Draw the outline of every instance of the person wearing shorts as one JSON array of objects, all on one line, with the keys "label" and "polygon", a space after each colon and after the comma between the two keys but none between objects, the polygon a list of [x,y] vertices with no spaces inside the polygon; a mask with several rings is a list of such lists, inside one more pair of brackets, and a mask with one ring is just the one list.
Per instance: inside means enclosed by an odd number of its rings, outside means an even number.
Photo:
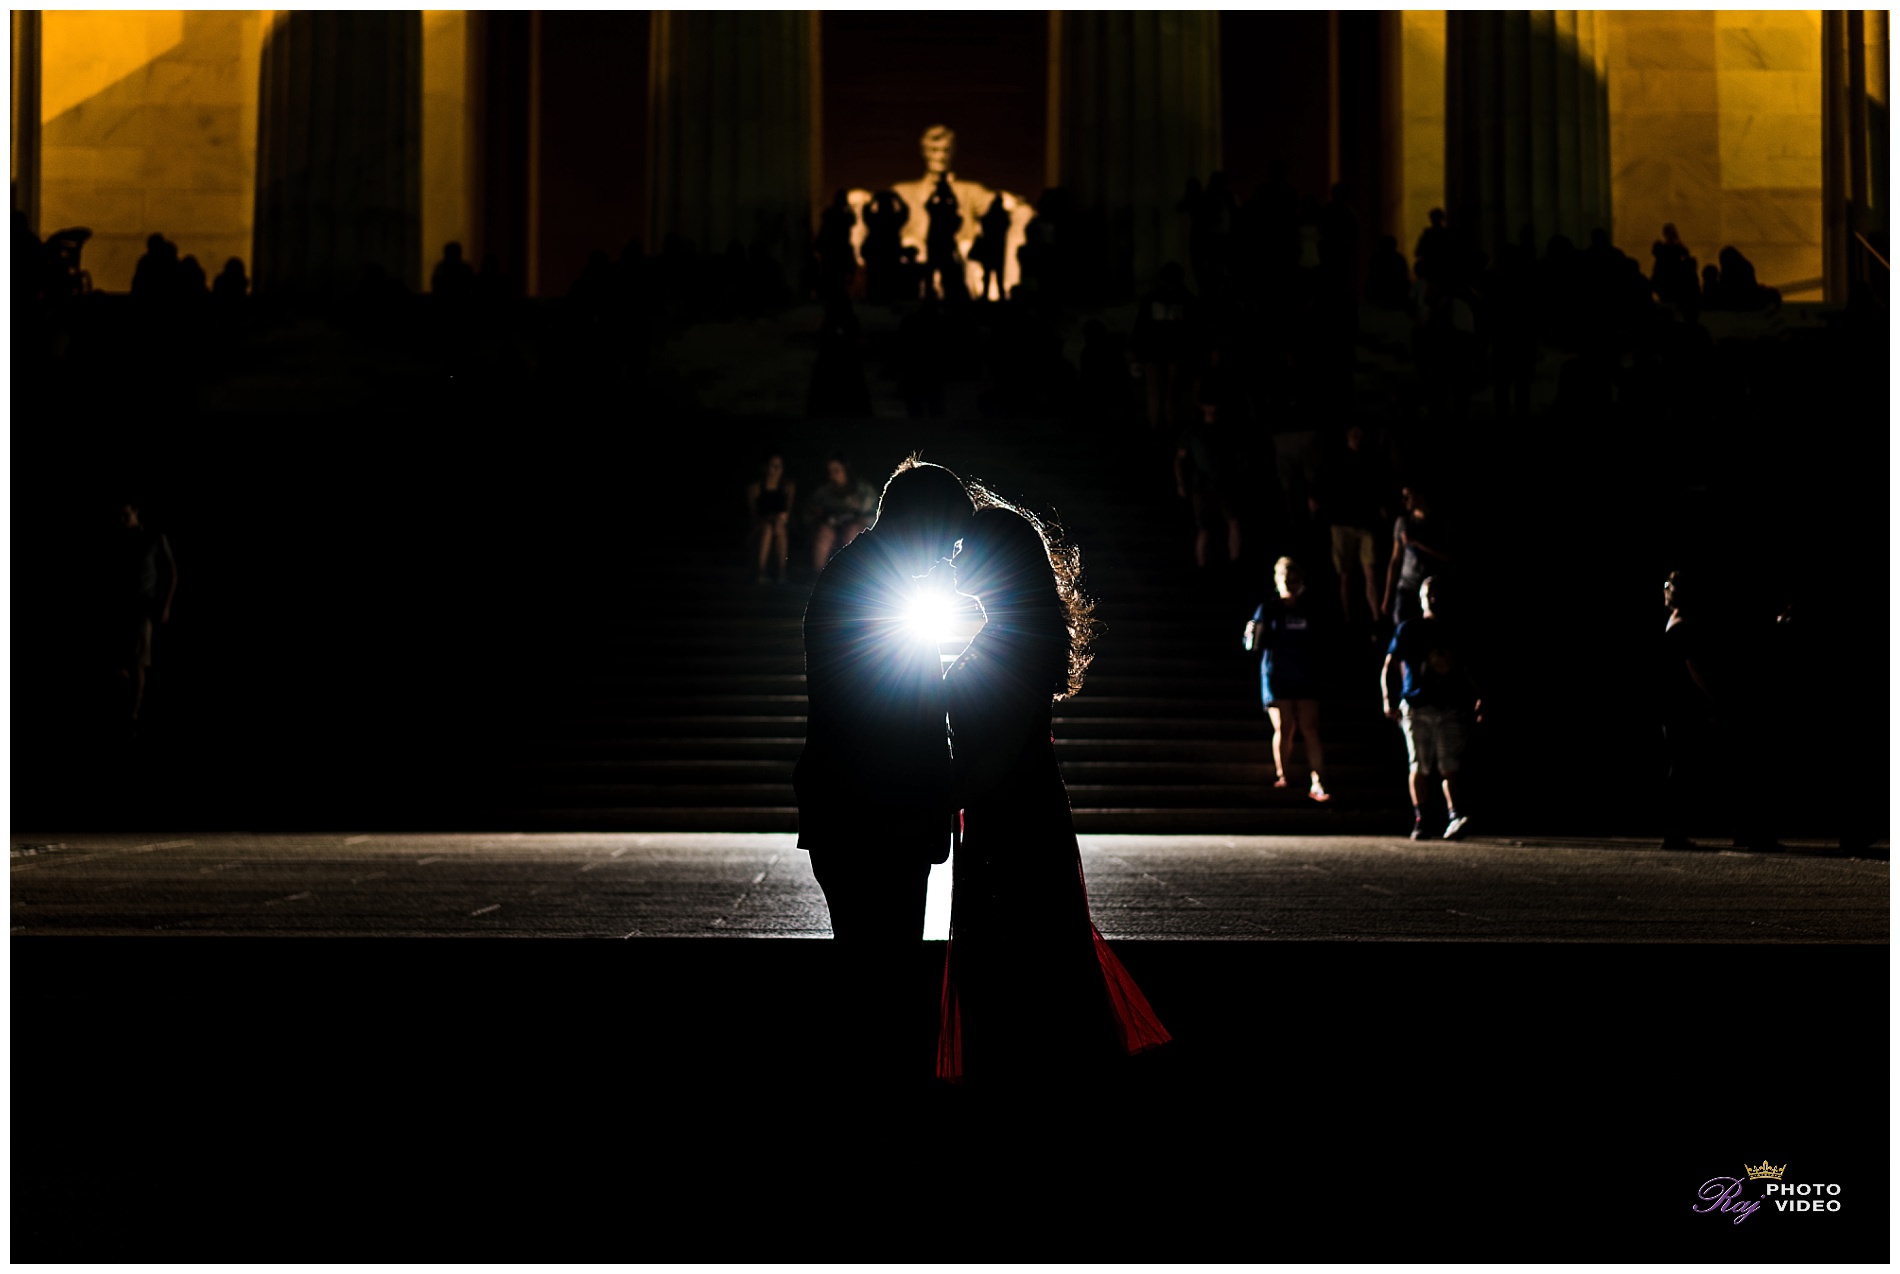
[{"label": "person wearing shorts", "polygon": [[1376,536],[1373,530],[1361,526],[1331,525],[1331,557],[1334,570],[1343,578],[1347,578],[1356,567],[1365,579],[1371,579],[1376,560]]},{"label": "person wearing shorts", "polygon": [[1381,601],[1377,583],[1377,566],[1381,537],[1378,529],[1390,524],[1386,517],[1388,474],[1363,423],[1353,422],[1346,429],[1342,445],[1327,456],[1318,473],[1318,497],[1314,502],[1314,512],[1322,515],[1330,529],[1331,561],[1339,581],[1341,614],[1350,625],[1354,614],[1354,572],[1358,574],[1369,623],[1376,625],[1380,617]]},{"label": "person wearing shorts", "polygon": [[[1391,641],[1379,681],[1386,716],[1401,722],[1408,753],[1408,783],[1414,810],[1413,840],[1428,838],[1421,797],[1428,775],[1439,775],[1447,808],[1443,839],[1457,840],[1468,828],[1468,817],[1461,811],[1460,788],[1469,724],[1480,720],[1481,704],[1459,633],[1435,609],[1443,586],[1430,577],[1421,583],[1419,594],[1422,616],[1401,622]],[[1398,708],[1393,707],[1391,685],[1395,667],[1403,676]]]},{"label": "person wearing shorts", "polygon": [[1401,700],[1400,718],[1406,740],[1408,763],[1412,772],[1436,773],[1450,781],[1461,771],[1465,748],[1465,733],[1460,713],[1454,709],[1418,705]]}]

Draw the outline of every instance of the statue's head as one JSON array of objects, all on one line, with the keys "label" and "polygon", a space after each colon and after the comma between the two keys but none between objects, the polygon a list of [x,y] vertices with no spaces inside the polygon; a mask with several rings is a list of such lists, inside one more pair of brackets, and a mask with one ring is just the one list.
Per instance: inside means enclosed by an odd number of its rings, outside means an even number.
[{"label": "statue's head", "polygon": [[954,150],[955,132],[947,127],[940,125],[930,128],[922,135],[921,150],[926,163],[927,172],[934,174],[951,172]]}]

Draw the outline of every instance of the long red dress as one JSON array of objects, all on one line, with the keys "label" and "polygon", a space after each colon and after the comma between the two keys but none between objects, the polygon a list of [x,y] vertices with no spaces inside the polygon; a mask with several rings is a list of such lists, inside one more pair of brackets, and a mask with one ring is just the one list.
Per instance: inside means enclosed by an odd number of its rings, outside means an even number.
[{"label": "long red dress", "polygon": [[963,826],[953,858],[952,918],[943,988],[937,1075],[954,1083],[967,1078],[1062,1078],[1095,1070],[1116,1058],[1157,1047],[1171,1039],[1139,989],[1091,922],[1073,819],[1054,750],[1050,685],[1066,660],[1066,645],[1017,633],[994,616],[945,676]]}]

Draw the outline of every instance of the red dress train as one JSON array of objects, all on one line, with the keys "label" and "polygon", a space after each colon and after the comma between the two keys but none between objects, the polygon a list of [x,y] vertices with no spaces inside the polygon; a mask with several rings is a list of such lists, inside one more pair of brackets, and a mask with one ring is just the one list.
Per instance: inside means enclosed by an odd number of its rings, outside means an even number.
[{"label": "red dress train", "polygon": [[1027,675],[1048,661],[984,630],[949,672],[947,686],[963,823],[954,856],[952,918],[942,993],[937,1076],[955,1083],[971,1077],[1060,1079],[1099,1070],[1117,1059],[1158,1047],[1171,1038],[1136,983],[1092,924],[1071,810],[1055,756],[1047,675]]}]

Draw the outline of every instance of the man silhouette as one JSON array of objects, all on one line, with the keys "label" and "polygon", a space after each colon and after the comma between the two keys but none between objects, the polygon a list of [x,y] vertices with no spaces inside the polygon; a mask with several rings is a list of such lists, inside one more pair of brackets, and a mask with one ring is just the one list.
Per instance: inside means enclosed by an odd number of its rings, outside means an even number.
[{"label": "man silhouette", "polygon": [[935,291],[944,298],[967,296],[964,264],[957,235],[964,222],[958,198],[947,177],[942,177],[925,205],[930,224],[926,240],[926,259],[929,271],[936,278]]},{"label": "man silhouette", "polygon": [[[1002,195],[997,194],[979,220],[980,233],[970,249],[970,258],[981,267],[982,277],[979,298],[985,300],[1006,300],[1003,283],[1012,218]],[[995,285],[995,297],[991,297],[992,279]]]},{"label": "man silhouette", "polygon": [[928,868],[948,855],[951,824],[950,765],[937,636],[914,626],[913,605],[934,563],[950,555],[975,509],[960,480],[947,469],[912,458],[903,461],[884,487],[873,526],[831,559],[814,587],[804,622],[808,700],[806,745],[793,773],[800,814],[799,846],[811,852],[814,873],[825,891],[835,937],[844,942],[921,939]]},{"label": "man silhouette", "polygon": [[948,857],[952,822],[947,724],[936,632],[917,622],[915,605],[936,562],[951,555],[975,509],[962,483],[950,470],[909,457],[900,465],[884,487],[873,526],[831,558],[814,587],[804,621],[808,702],[806,743],[794,773],[800,827],[798,845],[810,852],[813,871],[825,895],[852,996],[862,1001],[848,1008],[869,1049],[901,1048],[909,1028],[898,1007],[922,932],[930,866]]},{"label": "man silhouette", "polygon": [[435,266],[431,275],[430,291],[433,295],[461,302],[476,292],[476,275],[472,266],[464,259],[462,245],[458,242],[445,243],[442,259]]},{"label": "man silhouette", "polygon": [[129,721],[137,726],[150,670],[155,627],[169,622],[177,588],[177,567],[168,539],[141,522],[139,503],[128,500],[121,505],[117,589],[124,643],[120,649],[120,675],[126,680],[129,697]]}]

